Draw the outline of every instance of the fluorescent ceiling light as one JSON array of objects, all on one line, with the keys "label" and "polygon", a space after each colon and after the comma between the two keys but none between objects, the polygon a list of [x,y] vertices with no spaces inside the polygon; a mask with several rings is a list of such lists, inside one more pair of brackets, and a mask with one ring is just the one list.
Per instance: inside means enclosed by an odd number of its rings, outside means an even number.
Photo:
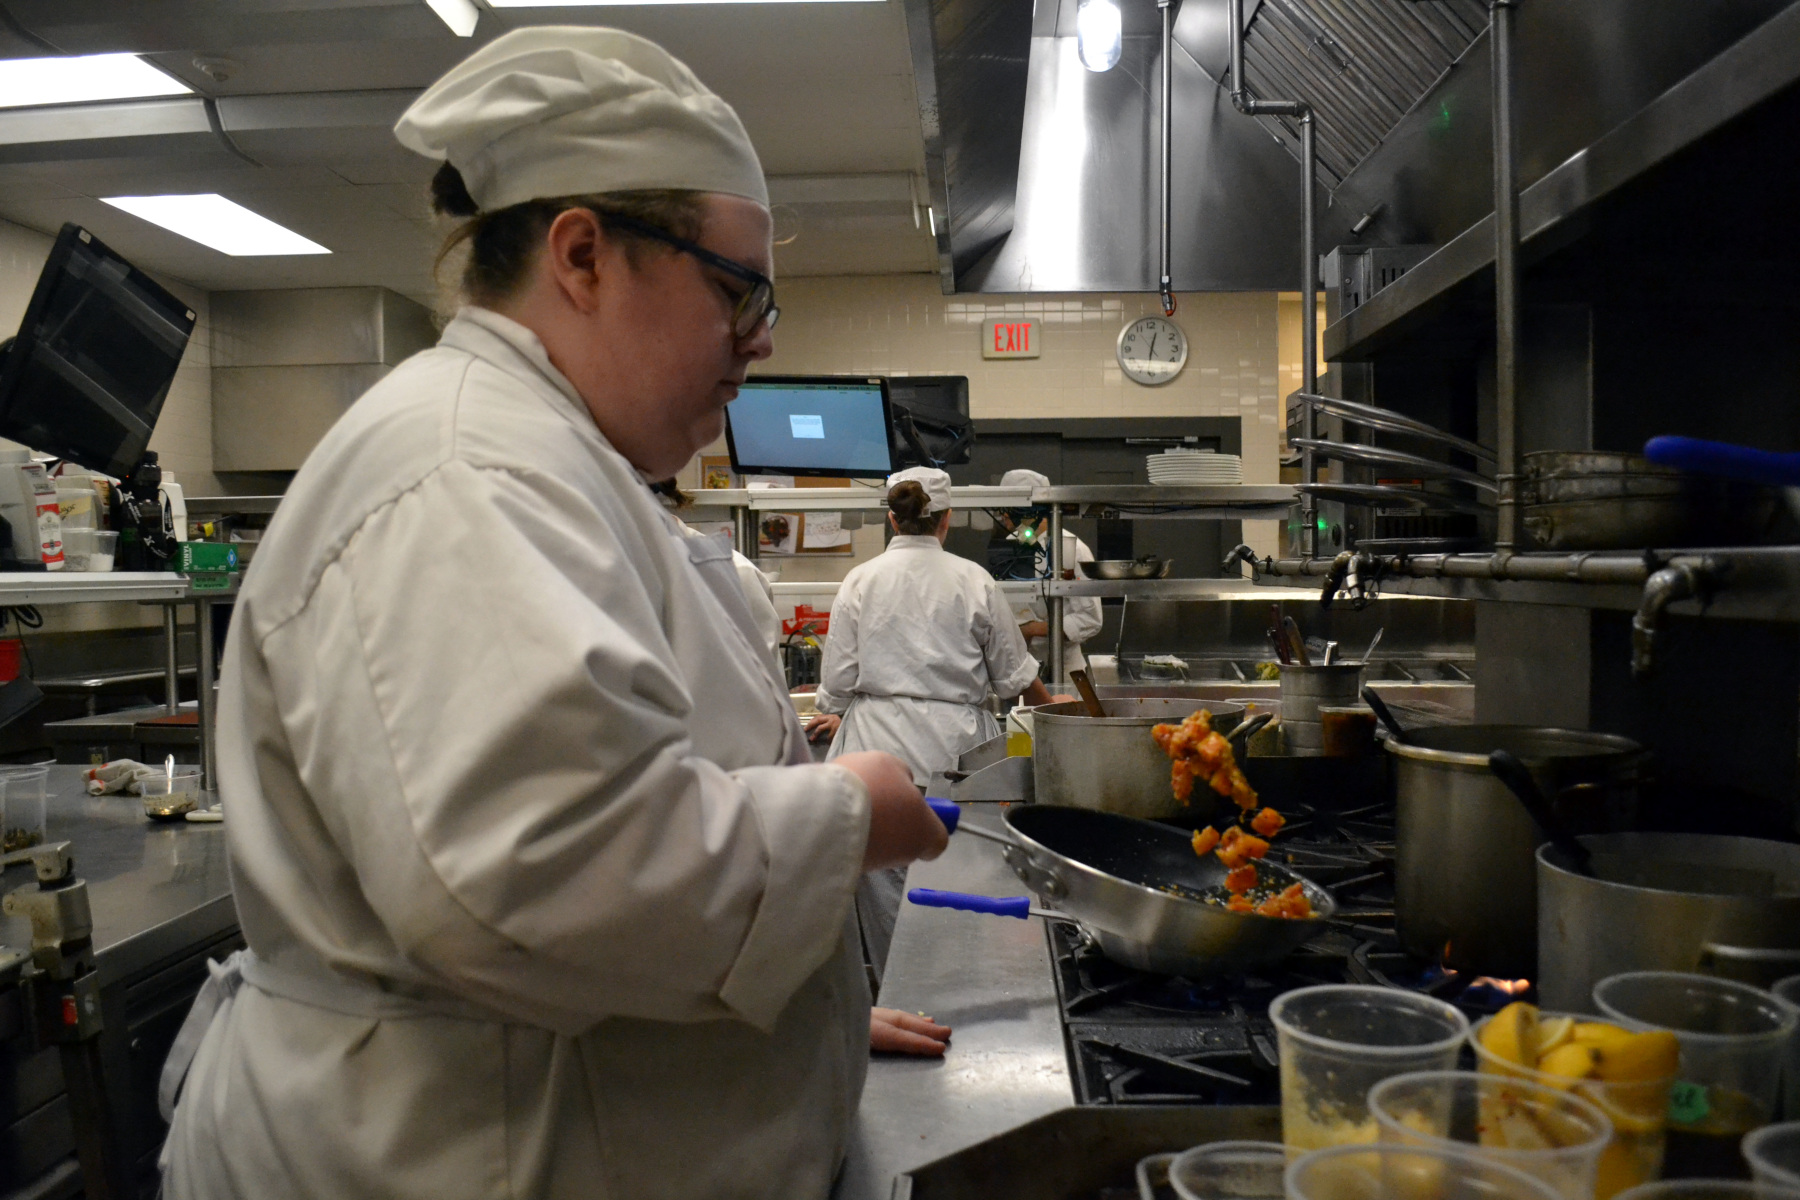
[{"label": "fluorescent ceiling light", "polygon": [[103,198],[106,203],[180,235],[231,256],[255,256],[329,254],[330,250],[217,194],[130,196]]},{"label": "fluorescent ceiling light", "polygon": [[427,5],[451,30],[457,37],[468,37],[473,34],[479,19],[479,10],[473,0],[426,0]]},{"label": "fluorescent ceiling light", "polygon": [[1079,57],[1084,66],[1091,72],[1105,72],[1115,66],[1120,59],[1122,48],[1122,16],[1114,0],[1080,0],[1077,13],[1077,33]]},{"label": "fluorescent ceiling light", "polygon": [[0,108],[35,106],[191,94],[193,89],[132,53],[116,53],[84,56],[14,59],[0,63]]},{"label": "fluorescent ceiling light", "polygon": [[880,0],[486,0],[489,7],[498,9],[511,8],[591,7],[596,6],[636,6],[682,4],[714,4],[861,2],[880,2]]}]

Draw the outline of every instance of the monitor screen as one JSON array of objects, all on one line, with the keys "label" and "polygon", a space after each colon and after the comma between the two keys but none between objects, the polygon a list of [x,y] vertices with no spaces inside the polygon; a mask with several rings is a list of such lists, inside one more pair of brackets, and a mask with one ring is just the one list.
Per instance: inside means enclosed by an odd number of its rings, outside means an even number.
[{"label": "monitor screen", "polygon": [[748,378],[727,410],[727,436],[733,469],[741,474],[884,477],[893,470],[889,438],[890,412],[886,381],[880,379],[767,376]]},{"label": "monitor screen", "polygon": [[145,450],[197,318],[185,304],[77,225],[65,224],[38,281],[17,336],[0,367],[0,435],[109,475],[124,477],[133,470]]}]

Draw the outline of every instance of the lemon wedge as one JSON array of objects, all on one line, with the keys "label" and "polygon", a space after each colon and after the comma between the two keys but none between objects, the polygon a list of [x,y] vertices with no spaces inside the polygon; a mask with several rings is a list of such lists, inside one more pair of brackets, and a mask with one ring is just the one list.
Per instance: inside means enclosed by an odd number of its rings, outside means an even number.
[{"label": "lemon wedge", "polygon": [[1564,1016],[1539,1019],[1537,1030],[1537,1053],[1540,1058],[1573,1041],[1576,1023],[1574,1018]]},{"label": "lemon wedge", "polygon": [[1509,1064],[1529,1069],[1537,1063],[1538,1025],[1536,1007],[1522,1000],[1507,1005],[1491,1018],[1483,1028],[1480,1037],[1483,1048],[1497,1058]]},{"label": "lemon wedge", "polygon": [[1624,1038],[1604,1047],[1595,1047],[1597,1059],[1597,1078],[1609,1082],[1646,1083],[1672,1077],[1677,1073],[1679,1062],[1679,1043],[1675,1034],[1664,1029],[1628,1034]]},{"label": "lemon wedge", "polygon": [[1569,1042],[1541,1058],[1537,1064],[1537,1070],[1555,1078],[1544,1080],[1550,1085],[1566,1089],[1578,1081],[1589,1077],[1598,1064],[1599,1054],[1594,1048],[1573,1042]]},{"label": "lemon wedge", "polygon": [[1615,1025],[1602,1022],[1579,1022],[1574,1025],[1572,1031],[1572,1040],[1578,1043],[1594,1046],[1603,1049],[1609,1046],[1613,1046],[1633,1036],[1631,1032]]}]

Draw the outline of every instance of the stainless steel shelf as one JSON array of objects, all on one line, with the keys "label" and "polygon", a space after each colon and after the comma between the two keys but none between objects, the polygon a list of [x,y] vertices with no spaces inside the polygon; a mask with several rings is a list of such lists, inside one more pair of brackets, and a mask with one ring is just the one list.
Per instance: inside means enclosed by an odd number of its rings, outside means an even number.
[{"label": "stainless steel shelf", "polygon": [[264,496],[223,496],[185,497],[185,504],[190,517],[236,514],[269,514],[275,512],[283,497],[279,495]]},{"label": "stainless steel shelf", "polygon": [[1198,579],[1094,580],[1059,581],[1047,583],[1048,594],[1055,596],[1080,597],[1121,597],[1133,599],[1182,600],[1254,597],[1267,591],[1266,585],[1254,584],[1248,581],[1225,578],[1202,578]]},{"label": "stainless steel shelf", "polygon": [[177,601],[192,598],[187,577],[171,572],[59,572],[53,573],[17,572],[0,574],[0,606],[39,606],[80,603],[146,601]]},{"label": "stainless steel shelf", "polygon": [[[1298,498],[1294,487],[1282,485],[1246,485],[1171,487],[1147,485],[1100,485],[1029,488],[966,486],[952,488],[952,505],[959,508],[1016,508],[1031,505],[1067,504],[1128,510],[1125,515],[1190,519],[1280,519]],[[854,487],[842,488],[710,489],[692,493],[695,508],[747,508],[753,511],[826,511],[886,509],[885,489]]]},{"label": "stainless steel shelf", "polygon": [[[1712,133],[1756,105],[1800,81],[1800,6],[1790,6],[1519,193],[1520,252],[1526,261],[1555,248],[1552,232],[1660,163]],[[1414,336],[1452,310],[1491,311],[1495,238],[1491,213],[1324,330],[1325,358],[1335,361],[1367,361]]]},{"label": "stainless steel shelf", "polygon": [[[842,488],[706,489],[690,492],[695,508],[747,508],[751,510],[784,512],[809,511],[881,510],[886,508],[886,489],[881,487],[853,487]],[[966,508],[1015,508],[1031,505],[1033,489],[977,486],[952,488],[952,506]]]}]

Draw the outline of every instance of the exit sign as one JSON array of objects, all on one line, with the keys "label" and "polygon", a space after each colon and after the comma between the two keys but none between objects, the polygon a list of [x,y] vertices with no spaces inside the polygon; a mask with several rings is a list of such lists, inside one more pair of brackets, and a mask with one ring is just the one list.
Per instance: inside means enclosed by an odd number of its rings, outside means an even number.
[{"label": "exit sign", "polygon": [[982,352],[984,358],[995,359],[1040,357],[1040,321],[1036,318],[1015,319],[991,319],[984,322],[982,329]]}]

